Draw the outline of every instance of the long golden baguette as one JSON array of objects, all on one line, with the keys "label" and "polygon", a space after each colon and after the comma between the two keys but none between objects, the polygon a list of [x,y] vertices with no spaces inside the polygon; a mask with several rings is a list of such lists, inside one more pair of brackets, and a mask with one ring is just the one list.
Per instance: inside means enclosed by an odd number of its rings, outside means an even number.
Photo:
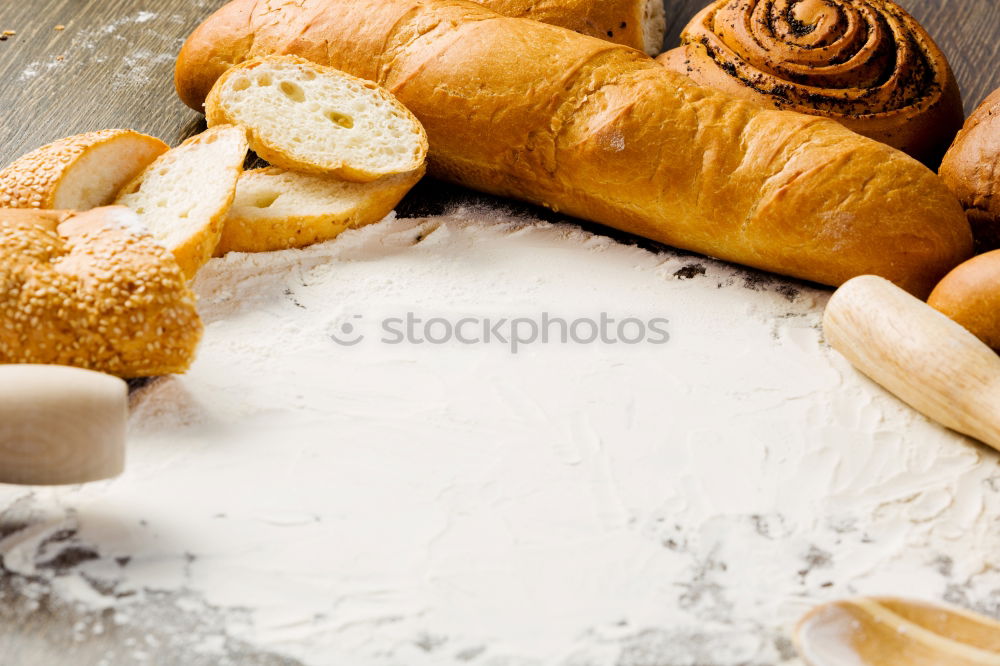
[{"label": "long golden baguette", "polygon": [[757,107],[696,86],[634,50],[533,21],[505,17],[462,0],[234,0],[206,21],[187,41],[177,61],[176,86],[183,101],[199,111],[215,80],[231,65],[264,53],[293,53],[383,84],[424,123],[430,140],[430,173],[472,188],[534,202],[674,246],[800,278],[836,286],[860,274],[878,274],[923,297],[945,273],[972,254],[972,235],[959,203],[932,172],[900,152],[850,132],[834,121]]}]

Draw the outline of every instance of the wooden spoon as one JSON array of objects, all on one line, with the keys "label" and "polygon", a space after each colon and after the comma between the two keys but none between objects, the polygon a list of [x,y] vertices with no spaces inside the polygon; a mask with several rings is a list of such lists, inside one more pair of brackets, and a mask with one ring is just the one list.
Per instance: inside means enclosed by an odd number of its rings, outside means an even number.
[{"label": "wooden spoon", "polygon": [[929,603],[890,598],[857,598],[823,605],[811,610],[800,622],[796,631],[796,648],[809,666],[1000,666],[1000,622],[961,610],[937,606]]},{"label": "wooden spoon", "polygon": [[827,341],[862,372],[924,415],[952,429],[975,438],[1000,450],[1000,356],[961,326],[883,278],[863,275],[848,281],[831,298],[824,316],[824,331]]}]

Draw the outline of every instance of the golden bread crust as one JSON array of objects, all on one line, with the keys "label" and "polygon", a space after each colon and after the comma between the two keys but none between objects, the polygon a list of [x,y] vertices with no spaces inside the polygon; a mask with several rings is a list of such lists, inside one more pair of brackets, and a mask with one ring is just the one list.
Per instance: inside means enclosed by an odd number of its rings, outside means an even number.
[{"label": "golden bread crust", "polygon": [[1000,350],[1000,249],[976,257],[964,263],[948,274],[934,290],[927,303],[963,326],[992,348]]},{"label": "golden bread crust", "polygon": [[856,132],[899,149],[935,167],[965,118],[958,86],[946,58],[925,30],[899,6],[887,0],[849,0],[836,4],[818,0],[796,3],[790,15],[786,3],[772,3],[761,0],[715,0],[688,24],[682,34],[683,45],[658,57],[658,61],[669,69],[685,75],[698,83],[765,106],[831,118]]},{"label": "golden bread crust", "polygon": [[[426,168],[422,167],[411,173],[395,176],[356,186],[365,189],[353,208],[323,213],[280,215],[266,209],[253,211],[252,216],[239,206],[239,195],[225,222],[221,238],[214,256],[222,256],[229,252],[263,252],[305,247],[309,245],[333,239],[345,230],[376,222],[386,217],[423,175]],[[274,177],[280,187],[294,187],[294,182],[283,182],[283,176],[301,177],[276,167],[268,167],[245,172],[241,179],[265,177]]]},{"label": "golden bread crust", "polygon": [[197,29],[183,48],[175,75],[182,98],[196,108],[227,66],[265,53],[293,53],[377,82],[395,94],[421,120],[430,138],[429,173],[472,188],[526,200],[675,246],[832,286],[862,274],[878,274],[923,297],[946,272],[971,255],[971,233],[958,202],[933,173],[902,153],[858,135],[830,120],[767,109],[697,86],[636,51],[537,22],[504,17],[462,0],[235,0]]},{"label": "golden bread crust", "polygon": [[[226,166],[223,174],[220,168],[219,179],[230,180],[222,198],[216,201],[210,215],[191,233],[184,237],[183,241],[168,247],[184,274],[189,280],[194,278],[201,267],[211,259],[220,239],[225,219],[235,197],[237,181],[243,170],[243,156]],[[216,141],[224,133],[229,132],[235,128],[229,125],[218,125],[188,139],[175,149],[162,155],[132,181],[123,188],[116,201],[119,206],[132,204],[132,196],[141,190],[148,174],[164,168],[170,168],[184,149]],[[247,146],[244,133],[241,153],[245,155]]]},{"label": "golden bread crust", "polygon": [[192,361],[203,330],[193,295],[171,254],[151,238],[129,227],[135,220],[128,210],[109,206],[80,214],[64,211],[0,210],[0,363],[24,363],[70,365],[127,378],[185,372]]},{"label": "golden bread crust", "polygon": [[1000,89],[990,95],[969,118],[942,162],[940,176],[959,199],[966,210],[980,252],[1000,248]]},{"label": "golden bread crust", "polygon": [[[48,209],[55,207],[58,188],[69,172],[82,158],[102,145],[125,138],[145,143],[150,161],[169,149],[162,140],[130,130],[110,129],[81,134],[59,140],[28,153],[0,171],[0,207]],[[108,191],[106,203],[110,203],[118,191]],[[146,164],[138,164],[140,171]]]},{"label": "golden bread crust", "polygon": [[526,18],[569,29],[582,34],[635,48],[653,55],[662,47],[662,30],[658,44],[647,44],[643,29],[645,18],[646,1],[638,0],[472,0],[498,13],[515,18]]}]

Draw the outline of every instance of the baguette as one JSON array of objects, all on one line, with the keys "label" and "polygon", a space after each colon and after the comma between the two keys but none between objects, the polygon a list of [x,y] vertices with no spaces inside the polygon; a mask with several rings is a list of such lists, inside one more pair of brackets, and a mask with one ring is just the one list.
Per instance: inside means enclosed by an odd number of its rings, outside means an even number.
[{"label": "baguette", "polygon": [[298,248],[332,239],[347,229],[358,227],[384,219],[423,175],[423,167],[411,173],[391,176],[369,183],[351,183],[325,177],[298,173],[271,167],[247,171],[241,176],[237,186],[236,198],[225,222],[221,238],[215,254],[221,256],[229,252],[261,252]]},{"label": "baguette", "polygon": [[110,204],[121,189],[154,160],[168,150],[167,144],[156,138],[129,130],[102,130],[65,138],[37,149],[23,156],[0,172],[0,206],[12,208],[63,209],[85,210]]},{"label": "baguette", "polygon": [[154,237],[171,251],[187,277],[192,280],[198,271],[211,257],[219,241],[224,220],[234,198],[238,179],[242,171],[248,148],[245,130],[234,126],[218,126],[187,140],[179,146],[161,156],[121,191],[116,203],[134,210]]},{"label": "baguette", "polygon": [[306,173],[335,176],[355,182],[368,182],[387,176],[412,172],[423,166],[427,151],[427,138],[424,129],[408,110],[387,92],[370,82],[295,56],[270,56],[250,60],[228,70],[214,85],[206,104],[207,120],[210,127],[225,124],[239,125],[247,129],[250,147],[262,158],[272,165]]},{"label": "baguette", "polygon": [[824,284],[838,285],[859,274],[877,274],[924,298],[943,275],[972,254],[971,232],[958,201],[930,170],[901,152],[851,132],[832,120],[767,109],[699,87],[634,50],[533,21],[505,17],[462,0],[278,0],[265,4],[250,0],[235,0],[218,11],[193,33],[179,55],[175,78],[179,95],[190,107],[200,110],[212,85],[230,66],[260,55],[289,52],[379,83],[396,95],[422,121],[430,139],[429,173],[492,194],[519,198],[677,247]]},{"label": "baguette", "polygon": [[949,273],[934,290],[927,303],[960,324],[994,349],[1000,350],[1000,249],[978,256],[962,264]]}]

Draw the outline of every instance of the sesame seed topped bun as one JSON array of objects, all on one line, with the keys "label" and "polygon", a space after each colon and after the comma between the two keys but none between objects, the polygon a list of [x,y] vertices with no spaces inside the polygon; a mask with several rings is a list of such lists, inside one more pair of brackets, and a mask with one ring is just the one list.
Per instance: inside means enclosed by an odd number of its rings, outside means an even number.
[{"label": "sesame seed topped bun", "polygon": [[112,203],[121,189],[160,155],[168,150],[168,146],[159,139],[130,130],[112,129],[87,133],[65,138],[32,151],[0,171],[0,206],[10,208],[58,209],[86,210]]},{"label": "sesame seed topped bun", "polygon": [[184,372],[192,362],[202,329],[193,294],[172,254],[145,232],[137,216],[125,207],[105,207],[78,214],[72,212],[0,209],[0,362],[69,365],[129,378]]}]

